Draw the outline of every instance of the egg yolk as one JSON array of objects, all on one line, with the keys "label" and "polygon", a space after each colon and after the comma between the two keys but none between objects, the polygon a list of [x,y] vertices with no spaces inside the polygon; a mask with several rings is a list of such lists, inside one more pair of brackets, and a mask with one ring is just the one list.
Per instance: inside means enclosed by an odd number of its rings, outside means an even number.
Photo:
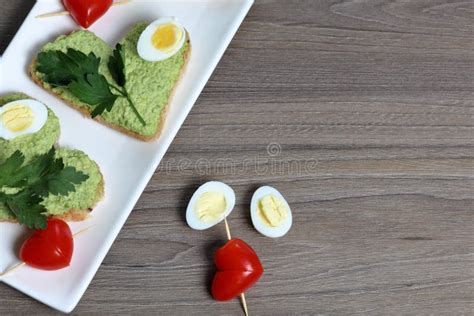
[{"label": "egg yolk", "polygon": [[155,48],[162,51],[168,52],[172,50],[181,39],[183,35],[181,29],[174,24],[170,23],[166,23],[157,27],[152,37],[152,43]]},{"label": "egg yolk", "polygon": [[261,220],[266,226],[271,227],[276,227],[280,226],[287,217],[288,210],[284,202],[280,198],[270,194],[265,196],[259,200],[257,212]]},{"label": "egg yolk", "polygon": [[3,126],[7,129],[12,132],[21,132],[29,128],[32,124],[34,120],[34,114],[32,110],[28,106],[20,104],[14,104],[7,109],[0,115]]},{"label": "egg yolk", "polygon": [[226,198],[222,192],[205,192],[199,197],[197,202],[195,208],[196,213],[199,220],[206,223],[212,222],[220,219],[224,214],[226,210],[227,206]]}]

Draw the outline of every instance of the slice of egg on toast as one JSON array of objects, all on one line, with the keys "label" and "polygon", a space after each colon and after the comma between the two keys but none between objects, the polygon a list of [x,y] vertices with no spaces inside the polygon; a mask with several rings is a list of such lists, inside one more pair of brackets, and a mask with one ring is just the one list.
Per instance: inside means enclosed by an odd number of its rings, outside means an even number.
[{"label": "slice of egg on toast", "polygon": [[157,20],[151,23],[140,35],[137,45],[137,51],[140,57],[145,60],[151,62],[161,61],[169,58],[176,54],[184,45],[186,37],[186,32],[183,26],[174,18],[170,17],[166,17]]},{"label": "slice of egg on toast", "polygon": [[36,133],[46,124],[48,117],[48,111],[46,106],[42,103],[38,101],[30,99],[21,99],[23,100],[12,101],[0,107],[0,138],[8,140],[12,140],[19,136]]}]

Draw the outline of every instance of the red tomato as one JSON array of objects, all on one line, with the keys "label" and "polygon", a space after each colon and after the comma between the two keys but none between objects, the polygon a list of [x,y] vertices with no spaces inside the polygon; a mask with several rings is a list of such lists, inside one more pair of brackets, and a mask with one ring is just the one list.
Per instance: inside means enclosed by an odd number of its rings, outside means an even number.
[{"label": "red tomato", "polygon": [[222,301],[229,300],[239,295],[247,290],[256,283],[263,273],[263,268],[257,255],[251,247],[243,241],[239,239],[232,239],[216,251],[214,260],[217,268],[217,271],[214,277],[211,290],[213,297],[217,300]]},{"label": "red tomato", "polygon": [[24,242],[20,250],[20,257],[22,261],[33,267],[45,270],[57,270],[69,266],[72,257],[74,245],[73,242],[73,237],[70,229],[66,222],[56,219],[49,219],[47,227],[45,230],[35,230],[30,238]]},{"label": "red tomato", "polygon": [[70,13],[74,20],[83,27],[87,28],[91,25],[106,13],[111,6],[114,0],[62,0],[65,7]]}]

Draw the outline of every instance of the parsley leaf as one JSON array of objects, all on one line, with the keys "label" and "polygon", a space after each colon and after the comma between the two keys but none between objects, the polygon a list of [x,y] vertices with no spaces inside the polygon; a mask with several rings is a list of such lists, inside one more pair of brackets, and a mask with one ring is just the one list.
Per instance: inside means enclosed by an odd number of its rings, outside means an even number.
[{"label": "parsley leaf", "polygon": [[65,195],[75,191],[75,185],[79,184],[88,179],[88,175],[81,172],[70,166],[65,166],[62,158],[55,158],[55,150],[53,147],[49,152],[38,156],[31,160],[28,164],[24,165],[24,156],[18,150],[4,162],[0,166],[0,188],[7,187],[15,190],[8,190],[15,193],[6,193],[0,190],[0,202],[5,204],[8,209],[14,214],[20,223],[32,228],[46,228],[46,210],[41,203],[46,196],[51,195]]},{"label": "parsley leaf", "polygon": [[54,86],[68,86],[71,82],[82,78],[87,74],[97,74],[100,63],[100,58],[97,58],[92,52],[88,55],[73,49],[68,49],[66,53],[59,51],[47,51],[39,53],[38,58],[38,65],[37,70],[45,75],[44,77],[44,81]]},{"label": "parsley leaf", "polygon": [[111,111],[118,97],[126,98],[130,106],[142,125],[146,125],[146,123],[138,111],[131,99],[125,87],[126,80],[124,58],[124,51],[121,45],[117,44],[112,56],[110,56],[107,66],[114,80],[118,85],[118,87],[108,82],[104,76],[99,73],[99,69],[101,60],[92,52],[87,55],[77,50],[69,48],[66,53],[59,51],[45,51],[38,54],[37,62],[38,60],[37,71],[44,75],[44,81],[50,85],[67,89],[82,102],[86,103],[94,107],[91,113],[92,118],[100,115],[106,111]]},{"label": "parsley leaf", "polygon": [[42,198],[31,190],[25,189],[15,194],[9,195],[0,192],[0,202],[4,202],[5,204],[16,217],[19,222],[33,229],[45,229],[47,225],[47,219],[45,213],[48,211],[40,204],[43,200]]},{"label": "parsley leaf", "polygon": [[126,79],[125,81],[124,64],[124,53],[123,48],[121,44],[117,44],[112,56],[110,57],[108,65],[108,68],[113,78],[117,83],[117,84],[122,87],[125,85]]},{"label": "parsley leaf", "polygon": [[75,191],[75,184],[79,184],[88,179],[87,175],[70,166],[65,166],[62,158],[55,158],[55,150],[53,147],[49,152],[43,155],[39,156],[28,165],[24,166],[24,170],[19,171],[28,175],[28,185],[34,192],[40,196],[45,197],[50,194],[57,195],[66,195],[70,192]]},{"label": "parsley leaf", "polygon": [[125,87],[126,79],[125,73],[124,54],[125,54],[122,46],[119,42],[115,48],[112,55],[109,60],[108,68],[112,76],[117,83],[122,89],[123,97],[126,98],[132,110],[135,114],[143,126],[147,125],[143,118],[138,111],[131,99]]},{"label": "parsley leaf", "polygon": [[85,78],[71,82],[68,87],[71,93],[77,96],[81,101],[89,104],[95,106],[95,107],[91,114],[92,117],[102,114],[105,110],[110,111],[112,108],[117,98],[110,90],[108,82],[103,75],[97,74],[87,74]]},{"label": "parsley leaf", "polygon": [[14,186],[18,184],[23,180],[23,176],[17,172],[20,167],[21,167],[24,162],[25,158],[21,152],[17,150],[5,161],[0,165],[0,187],[5,186]]},{"label": "parsley leaf", "polygon": [[54,173],[49,174],[46,176],[47,180],[47,186],[49,194],[58,195],[66,195],[71,192],[75,192],[75,185],[79,184],[88,179],[87,175],[81,172],[76,171],[74,167],[69,166],[65,167],[64,166],[59,170]]},{"label": "parsley leaf", "polygon": [[22,175],[22,177],[26,180],[27,186],[32,186],[41,181],[48,168],[54,161],[55,150],[53,147],[50,151],[42,155],[37,156],[29,163],[18,170],[18,173]]}]

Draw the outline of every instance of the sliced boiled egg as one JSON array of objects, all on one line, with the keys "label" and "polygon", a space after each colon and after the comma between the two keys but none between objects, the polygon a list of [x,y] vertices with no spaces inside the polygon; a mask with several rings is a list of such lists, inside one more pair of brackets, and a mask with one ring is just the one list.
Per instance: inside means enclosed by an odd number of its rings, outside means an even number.
[{"label": "sliced boiled egg", "polygon": [[182,26],[173,18],[169,17],[159,19],[153,22],[142,32],[137,44],[137,52],[142,59],[152,62],[161,61],[171,57],[177,53],[182,47],[185,41],[186,36],[186,32],[183,26]]},{"label": "sliced boiled egg", "polygon": [[235,194],[232,188],[224,183],[216,181],[210,181],[200,186],[193,195],[188,205],[186,212],[186,219],[189,226],[194,229],[199,230],[205,230],[221,222],[225,217],[229,216],[235,205]]},{"label": "sliced boiled egg", "polygon": [[290,229],[292,225],[292,212],[287,202],[280,192],[274,188],[269,186],[262,186],[253,195],[251,202],[251,216],[252,222],[257,231],[266,236],[275,238],[284,236]]},{"label": "sliced boiled egg", "polygon": [[48,111],[45,105],[35,100],[28,99],[24,99],[7,103],[0,108],[0,138],[11,140],[19,136],[38,132],[45,124],[48,118]]}]

